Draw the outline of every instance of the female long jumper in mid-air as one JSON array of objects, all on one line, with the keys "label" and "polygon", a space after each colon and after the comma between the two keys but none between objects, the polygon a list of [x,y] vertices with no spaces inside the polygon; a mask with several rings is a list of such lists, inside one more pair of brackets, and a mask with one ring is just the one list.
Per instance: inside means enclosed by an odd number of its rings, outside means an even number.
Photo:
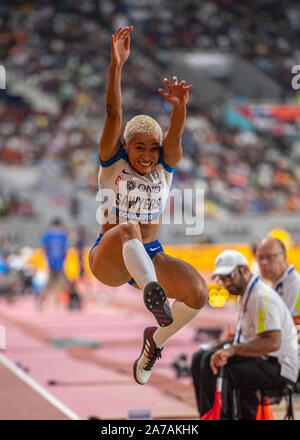
[{"label": "female long jumper in mid-air", "polygon": [[[168,198],[174,170],[182,156],[182,137],[186,116],[186,106],[191,85],[187,86],[185,81],[178,82],[177,77],[173,77],[173,82],[163,80],[167,90],[159,89],[162,97],[172,105],[169,127],[164,137],[160,126],[152,117],[144,115],[135,116],[126,125],[122,137],[122,113],[121,72],[130,52],[130,40],[132,26],[118,29],[112,37],[111,44],[111,61],[106,96],[106,118],[100,141],[99,154],[100,163],[99,180],[100,193],[108,195],[105,200],[111,201],[102,205],[102,224],[99,236],[90,252],[89,261],[92,272],[99,281],[110,286],[120,286],[128,282],[144,292],[144,304],[157,320],[159,327],[147,327],[144,331],[144,337],[142,351],[133,368],[134,378],[140,385],[148,382],[155,360],[161,357],[161,350],[168,339],[196,316],[207,301],[207,287],[204,280],[195,268],[186,262],[167,255],[158,239],[160,220]],[[167,297],[175,300],[170,308]]]}]

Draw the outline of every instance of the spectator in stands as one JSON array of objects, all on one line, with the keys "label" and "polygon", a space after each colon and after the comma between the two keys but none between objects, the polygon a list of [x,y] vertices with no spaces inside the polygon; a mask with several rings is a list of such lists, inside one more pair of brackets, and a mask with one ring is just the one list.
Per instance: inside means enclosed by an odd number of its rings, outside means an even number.
[{"label": "spectator in stands", "polygon": [[297,332],[290,314],[285,304],[275,291],[256,276],[251,273],[246,258],[240,253],[233,250],[228,250],[221,253],[216,260],[216,268],[213,274],[218,283],[222,284],[230,293],[239,297],[239,313],[235,336],[232,343],[225,344],[223,348],[196,352],[193,357],[191,369],[200,416],[204,415],[213,406],[217,372],[219,367],[224,366],[223,406],[221,415],[223,419],[231,419],[232,390],[239,390],[240,397],[239,404],[242,419],[256,419],[258,401],[255,389],[268,389],[296,382],[298,374]]},{"label": "spectator in stands", "polygon": [[62,222],[59,218],[54,218],[49,228],[42,237],[42,244],[47,260],[49,268],[49,279],[46,288],[40,295],[38,299],[38,305],[41,310],[49,300],[51,296],[54,302],[54,306],[59,307],[59,295],[66,290],[69,284],[64,272],[64,264],[66,259],[68,243],[67,233],[63,227]]},{"label": "spectator in stands", "polygon": [[[291,66],[298,63],[298,10],[296,1],[288,1],[284,7],[277,1],[271,8],[269,0],[251,3],[188,0],[177,2],[154,0],[150,2],[123,1],[89,2],[88,8],[82,7],[82,2],[63,2],[42,4],[37,9],[33,0],[28,0],[25,9],[21,3],[4,0],[1,4],[0,29],[0,53],[2,62],[14,77],[13,82],[26,92],[23,96],[17,96],[8,88],[0,93],[0,161],[7,165],[53,167],[56,172],[76,181],[80,188],[93,192],[97,186],[97,169],[94,159],[94,149],[99,131],[99,115],[104,117],[105,87],[105,50],[99,51],[108,42],[109,28],[115,29],[118,23],[135,21],[142,51],[137,43],[135,48],[137,55],[132,66],[128,66],[123,79],[126,90],[123,99],[128,115],[153,113],[160,114],[158,121],[164,130],[164,111],[159,96],[152,93],[157,87],[157,78],[165,76],[165,67],[177,48],[197,50],[202,48],[235,53],[248,59],[270,75],[274,76],[291,91]],[[244,133],[242,129],[231,128],[224,121],[223,107],[203,109],[201,102],[193,99],[184,135],[184,157],[178,168],[174,184],[177,188],[199,186],[206,189],[205,215],[216,218],[228,214],[271,214],[279,212],[299,213],[299,124],[297,120],[279,121],[269,128],[269,119],[264,116],[254,118],[259,123],[254,131]],[[7,199],[0,200],[0,216],[18,215]],[[19,210],[22,215],[32,216],[35,208],[18,194],[21,204]],[[285,169],[280,168],[285,157]]]},{"label": "spectator in stands", "polygon": [[0,217],[14,216],[23,217],[32,217],[34,214],[34,208],[32,202],[24,197],[23,195],[20,195],[15,192],[7,195],[0,194]]}]

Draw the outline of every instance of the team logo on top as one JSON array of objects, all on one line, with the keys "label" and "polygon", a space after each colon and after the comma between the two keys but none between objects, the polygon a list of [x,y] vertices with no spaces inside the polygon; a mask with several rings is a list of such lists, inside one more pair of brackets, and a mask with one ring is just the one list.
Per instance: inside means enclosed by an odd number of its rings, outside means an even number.
[{"label": "team logo on top", "polygon": [[127,190],[130,191],[135,189],[136,188],[136,184],[133,180],[129,180],[128,182],[127,180]]}]

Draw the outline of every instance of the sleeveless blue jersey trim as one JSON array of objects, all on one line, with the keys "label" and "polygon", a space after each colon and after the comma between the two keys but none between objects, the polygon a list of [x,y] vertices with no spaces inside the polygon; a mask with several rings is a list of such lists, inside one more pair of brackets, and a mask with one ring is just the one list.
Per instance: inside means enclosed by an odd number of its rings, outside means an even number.
[{"label": "sleeveless blue jersey trim", "polygon": [[170,173],[173,173],[174,172],[176,168],[173,168],[168,165],[164,160],[162,156],[162,149],[160,149],[160,153],[159,157],[158,164],[162,164],[165,169]]},{"label": "sleeveless blue jersey trim", "polygon": [[[108,167],[112,165],[119,160],[122,159],[126,160],[128,163],[128,155],[126,151],[123,146],[123,145],[121,141],[120,146],[120,147],[117,153],[110,159],[106,161],[101,160],[99,156],[99,160],[102,167]],[[161,146],[159,157],[158,164],[162,164],[165,169],[170,173],[174,172],[176,168],[173,168],[168,165],[164,160],[162,156],[162,148]]]},{"label": "sleeveless blue jersey trim", "polygon": [[101,160],[99,156],[99,160],[102,167],[108,167],[112,165],[116,162],[121,159],[128,161],[128,156],[126,151],[124,150],[123,145],[124,144],[120,143],[120,147],[117,153],[110,159],[106,161]]}]

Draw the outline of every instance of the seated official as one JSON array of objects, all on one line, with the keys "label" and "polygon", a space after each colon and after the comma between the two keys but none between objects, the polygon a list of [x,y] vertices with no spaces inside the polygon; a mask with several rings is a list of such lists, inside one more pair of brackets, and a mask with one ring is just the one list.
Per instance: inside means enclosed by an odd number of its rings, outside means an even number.
[{"label": "seated official", "polygon": [[248,262],[242,254],[233,250],[228,250],[223,252],[217,257],[213,277],[232,294],[238,296],[238,320],[234,339],[232,344],[225,344],[222,349],[200,350],[194,354],[191,369],[200,418],[213,407],[217,375],[219,367],[224,366],[224,375],[222,395],[222,406],[221,419],[231,419],[233,415],[232,407],[233,397],[233,390],[239,390],[240,397],[239,408],[241,419],[255,420],[258,406],[258,400],[255,389],[268,389],[296,382],[298,374],[297,331],[288,308],[276,292],[250,271]]}]

